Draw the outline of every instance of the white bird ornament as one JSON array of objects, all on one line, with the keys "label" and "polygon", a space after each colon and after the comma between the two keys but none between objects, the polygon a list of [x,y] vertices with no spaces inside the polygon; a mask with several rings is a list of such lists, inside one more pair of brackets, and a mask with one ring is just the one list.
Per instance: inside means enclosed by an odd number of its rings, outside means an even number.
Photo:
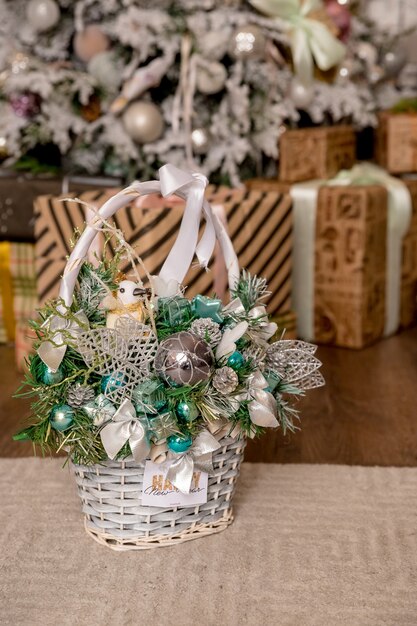
[{"label": "white bird ornament", "polygon": [[145,288],[144,289],[143,284],[128,280],[122,280],[119,284],[118,289],[115,295],[111,294],[105,297],[102,303],[103,308],[107,310],[106,327],[114,330],[116,321],[121,317],[130,317],[141,323],[145,323],[147,316],[146,307],[144,301],[150,290]]}]

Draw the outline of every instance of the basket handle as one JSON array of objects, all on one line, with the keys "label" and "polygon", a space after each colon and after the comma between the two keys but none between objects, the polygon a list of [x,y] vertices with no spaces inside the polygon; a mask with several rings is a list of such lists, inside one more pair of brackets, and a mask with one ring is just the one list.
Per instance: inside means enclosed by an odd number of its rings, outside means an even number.
[{"label": "basket handle", "polygon": [[[186,204],[178,236],[159,274],[164,281],[177,280],[181,285],[196,253],[201,265],[206,268],[213,252],[216,238],[219,242],[227,266],[229,288],[234,289],[239,276],[238,260],[229,236],[224,226],[204,197],[204,192],[208,182],[202,174],[181,170],[168,163],[159,170],[160,181],[135,182],[106,201],[100,209],[88,223],[67,262],[62,278],[59,295],[67,306],[71,305],[76,281],[81,267],[88,253],[89,248],[103,226],[103,222],[113,216],[118,210],[131,203],[134,198],[160,192],[163,197],[175,195],[185,200]],[[202,213],[205,217],[206,225],[202,238],[198,243],[199,229]]]}]

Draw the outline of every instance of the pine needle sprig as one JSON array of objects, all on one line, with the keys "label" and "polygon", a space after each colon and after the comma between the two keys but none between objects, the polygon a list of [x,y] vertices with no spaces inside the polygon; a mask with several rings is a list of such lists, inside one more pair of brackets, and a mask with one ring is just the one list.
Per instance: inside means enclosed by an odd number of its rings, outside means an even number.
[{"label": "pine needle sprig", "polygon": [[265,278],[260,278],[255,275],[252,276],[247,270],[242,270],[237,284],[235,288],[232,292],[233,298],[240,298],[241,301],[246,311],[250,310],[262,301],[266,297],[270,294],[267,289],[267,282]]}]

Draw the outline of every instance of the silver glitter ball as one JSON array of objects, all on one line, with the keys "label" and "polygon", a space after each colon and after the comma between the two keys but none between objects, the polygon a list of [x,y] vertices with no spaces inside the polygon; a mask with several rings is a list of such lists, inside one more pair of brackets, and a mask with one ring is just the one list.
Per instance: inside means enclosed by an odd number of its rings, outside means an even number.
[{"label": "silver glitter ball", "polygon": [[207,342],[191,332],[183,331],[173,335],[161,342],[156,355],[154,364],[155,370],[158,374],[169,382],[180,385],[192,385],[205,380],[209,377],[213,367],[214,357],[211,349]]}]

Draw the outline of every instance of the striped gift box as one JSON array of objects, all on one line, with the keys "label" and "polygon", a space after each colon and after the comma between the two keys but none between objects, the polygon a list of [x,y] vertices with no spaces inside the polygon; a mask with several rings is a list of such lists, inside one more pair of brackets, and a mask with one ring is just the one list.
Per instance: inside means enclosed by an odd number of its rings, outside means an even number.
[{"label": "striped gift box", "polygon": [[[291,200],[289,194],[210,186],[207,190],[207,198],[216,209],[225,215],[230,233],[241,267],[246,267],[249,271],[266,277],[271,291],[268,304],[270,312],[274,314],[290,309],[290,287],[292,236]],[[63,201],[61,197],[43,196],[36,200],[36,221],[35,225],[38,284],[38,294],[41,302],[57,295],[60,280],[70,248],[70,241],[74,227],[83,228],[86,208],[79,202]],[[114,219],[115,225],[122,230],[127,241],[136,248],[151,274],[157,274],[175,240],[183,211],[182,203],[171,204],[160,198],[157,203],[150,199],[147,205],[145,200],[140,206],[130,206],[118,212]],[[217,270],[207,272],[197,267],[192,267],[184,282],[190,295],[220,293],[218,268],[221,263],[216,257],[210,266]],[[83,193],[79,199],[99,208],[115,191],[116,190]],[[128,266],[120,268],[124,271],[130,270]]]},{"label": "striped gift box", "polygon": [[35,248],[33,244],[2,241],[0,245],[0,343],[4,343],[14,341],[16,333],[16,326],[27,325],[27,321],[32,317],[37,306],[36,277],[35,264]]}]

